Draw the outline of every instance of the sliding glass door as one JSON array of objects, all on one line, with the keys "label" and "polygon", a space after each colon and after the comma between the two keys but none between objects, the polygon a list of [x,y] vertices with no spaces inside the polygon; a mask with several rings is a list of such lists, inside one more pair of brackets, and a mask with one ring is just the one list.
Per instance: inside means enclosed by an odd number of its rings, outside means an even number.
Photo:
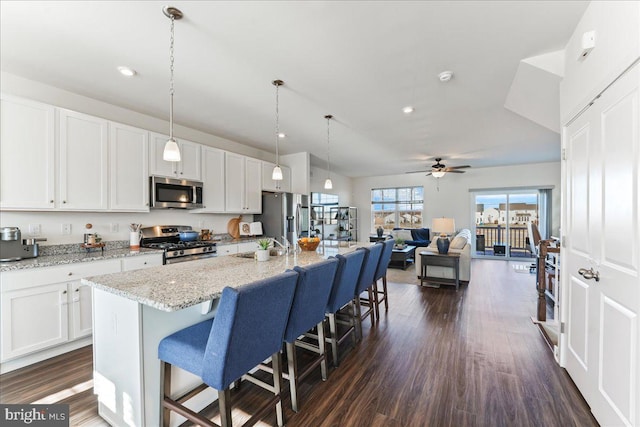
[{"label": "sliding glass door", "polygon": [[515,191],[497,191],[477,192],[473,195],[475,211],[475,256],[507,259],[530,258],[534,257],[529,244],[527,226],[529,222],[540,225],[539,192],[535,190],[523,190]]}]

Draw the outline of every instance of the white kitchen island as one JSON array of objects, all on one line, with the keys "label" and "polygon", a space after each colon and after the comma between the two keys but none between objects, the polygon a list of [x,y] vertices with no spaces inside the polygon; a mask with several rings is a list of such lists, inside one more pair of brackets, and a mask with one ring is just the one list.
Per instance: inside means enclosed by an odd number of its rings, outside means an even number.
[{"label": "white kitchen island", "polygon": [[[350,252],[358,246],[369,246],[368,242],[345,248],[327,247],[320,246],[317,252],[304,252],[287,256],[273,257],[268,261],[262,262],[236,256],[221,257],[155,267],[144,270],[111,274],[82,279],[82,283],[94,287],[93,301],[94,392],[98,395],[99,415],[113,426],[159,426],[161,413],[160,362],[157,356],[158,343],[165,337],[176,331],[214,316],[217,302],[225,286],[237,287],[278,274],[294,267],[313,264],[335,254]],[[178,396],[201,383],[201,379],[175,368],[172,372],[172,395]],[[189,401],[187,405],[198,412],[217,398],[216,390],[209,389]],[[171,425],[181,424],[186,419],[172,413]]]}]

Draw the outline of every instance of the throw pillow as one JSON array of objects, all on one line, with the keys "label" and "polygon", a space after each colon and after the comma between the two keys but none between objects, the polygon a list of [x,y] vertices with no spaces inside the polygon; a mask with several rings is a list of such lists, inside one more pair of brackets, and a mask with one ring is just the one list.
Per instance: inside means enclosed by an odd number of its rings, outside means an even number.
[{"label": "throw pillow", "polygon": [[468,240],[465,236],[458,235],[451,241],[450,245],[450,249],[462,249],[467,244]]},{"label": "throw pillow", "polygon": [[430,243],[428,247],[431,248],[437,248],[437,243],[438,237],[435,237]]},{"label": "throw pillow", "polygon": [[391,235],[392,235],[394,239],[403,239],[401,240],[407,241],[412,240],[411,230],[392,230]]}]

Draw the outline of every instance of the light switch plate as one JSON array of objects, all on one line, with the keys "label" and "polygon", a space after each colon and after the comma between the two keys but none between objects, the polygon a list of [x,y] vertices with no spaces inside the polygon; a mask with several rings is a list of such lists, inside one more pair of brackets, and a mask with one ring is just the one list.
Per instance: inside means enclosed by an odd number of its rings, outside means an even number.
[{"label": "light switch plate", "polygon": [[41,225],[39,224],[29,224],[29,234],[33,236],[39,236],[41,233]]},{"label": "light switch plate", "polygon": [[71,233],[71,224],[62,224],[61,227],[61,233],[64,235],[70,235]]},{"label": "light switch plate", "polygon": [[110,232],[117,232],[119,231],[119,227],[118,223],[110,223]]}]

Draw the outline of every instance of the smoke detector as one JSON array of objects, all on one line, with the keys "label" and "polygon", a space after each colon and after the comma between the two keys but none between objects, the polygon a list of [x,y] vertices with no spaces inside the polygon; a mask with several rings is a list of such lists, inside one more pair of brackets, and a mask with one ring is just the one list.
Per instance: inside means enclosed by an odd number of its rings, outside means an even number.
[{"label": "smoke detector", "polygon": [[451,71],[442,71],[438,76],[439,80],[442,82],[448,82],[453,76],[453,72]]}]

